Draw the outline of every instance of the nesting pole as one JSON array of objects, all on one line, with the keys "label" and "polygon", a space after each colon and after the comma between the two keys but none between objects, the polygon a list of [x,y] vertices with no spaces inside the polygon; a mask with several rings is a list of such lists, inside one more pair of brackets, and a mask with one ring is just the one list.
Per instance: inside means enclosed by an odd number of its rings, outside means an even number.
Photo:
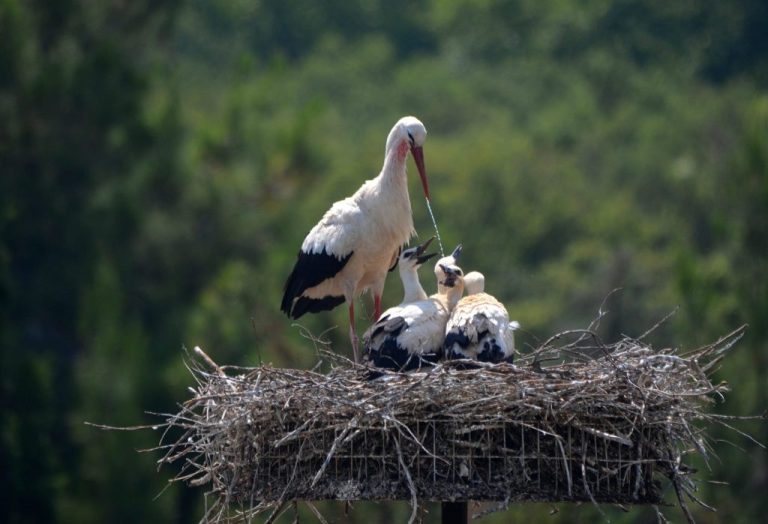
[{"label": "nesting pole", "polygon": [[468,503],[465,501],[461,502],[442,502],[441,507],[441,524],[468,524],[469,519],[468,514]]}]

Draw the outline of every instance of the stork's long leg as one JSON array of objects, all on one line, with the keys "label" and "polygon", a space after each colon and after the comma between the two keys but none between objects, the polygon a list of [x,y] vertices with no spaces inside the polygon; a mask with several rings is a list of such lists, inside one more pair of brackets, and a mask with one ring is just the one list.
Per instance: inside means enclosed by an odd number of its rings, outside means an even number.
[{"label": "stork's long leg", "polygon": [[377,294],[375,295],[374,296],[374,316],[373,321],[376,322],[378,321],[381,315],[381,296]]},{"label": "stork's long leg", "polygon": [[354,363],[360,363],[358,344],[358,340],[355,329],[354,301],[350,300],[349,303],[349,312],[350,334],[350,339],[353,351]]}]

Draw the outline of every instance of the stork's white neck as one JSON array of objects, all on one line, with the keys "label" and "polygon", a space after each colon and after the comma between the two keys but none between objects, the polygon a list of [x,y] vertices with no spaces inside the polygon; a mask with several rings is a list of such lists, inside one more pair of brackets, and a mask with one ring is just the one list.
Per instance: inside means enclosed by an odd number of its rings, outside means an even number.
[{"label": "stork's white neck", "polygon": [[408,145],[404,140],[397,145],[391,148],[387,152],[381,173],[360,190],[365,195],[375,195],[365,205],[375,214],[380,234],[392,239],[395,244],[399,245],[406,242],[415,232],[413,225],[412,212],[405,168]]},{"label": "stork's white neck", "polygon": [[456,305],[462,297],[464,289],[463,283],[457,281],[457,284],[450,288],[447,288],[447,301],[449,310],[453,310]]},{"label": "stork's white neck", "polygon": [[408,303],[426,299],[427,297],[426,293],[420,283],[417,271],[415,268],[409,268],[405,269],[401,267],[400,274],[404,289],[404,294],[403,303]]},{"label": "stork's white neck", "polygon": [[389,184],[401,185],[405,187],[407,192],[406,173],[406,160],[408,152],[408,145],[406,141],[402,140],[387,151],[382,171],[382,183]]},{"label": "stork's white neck", "polygon": [[437,300],[450,312],[453,310],[463,295],[463,283],[451,287],[441,286],[442,290],[435,294],[431,295],[430,299]]}]

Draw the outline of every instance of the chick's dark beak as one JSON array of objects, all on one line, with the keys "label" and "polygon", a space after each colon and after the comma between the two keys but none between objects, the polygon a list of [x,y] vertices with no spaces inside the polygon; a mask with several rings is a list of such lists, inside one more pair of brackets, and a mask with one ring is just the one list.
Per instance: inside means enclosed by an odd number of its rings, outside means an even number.
[{"label": "chick's dark beak", "polygon": [[435,237],[433,236],[428,239],[423,243],[417,247],[416,252],[417,257],[416,259],[418,264],[422,264],[428,260],[435,256],[435,254],[430,254],[424,255],[424,253]]},{"label": "chick's dark beak", "polygon": [[417,254],[420,255],[423,253],[435,238],[435,236],[432,236],[423,243],[421,245],[417,246]]},{"label": "chick's dark beak", "polygon": [[417,263],[420,265],[429,260],[435,256],[436,256],[436,253],[429,253],[431,254],[421,255],[417,256]]},{"label": "chick's dark beak", "polygon": [[452,253],[451,257],[452,256],[456,262],[458,262],[460,258],[462,251],[463,247],[462,244],[458,244]]}]

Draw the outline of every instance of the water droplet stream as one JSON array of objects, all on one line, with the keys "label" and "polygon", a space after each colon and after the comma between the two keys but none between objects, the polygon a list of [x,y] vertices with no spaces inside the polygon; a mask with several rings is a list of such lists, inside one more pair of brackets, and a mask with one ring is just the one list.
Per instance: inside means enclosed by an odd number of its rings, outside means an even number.
[{"label": "water droplet stream", "polygon": [[430,200],[426,198],[425,199],[428,211],[430,215],[436,234],[440,250],[441,257],[445,256],[443,247],[440,235],[434,214],[431,207]]}]

